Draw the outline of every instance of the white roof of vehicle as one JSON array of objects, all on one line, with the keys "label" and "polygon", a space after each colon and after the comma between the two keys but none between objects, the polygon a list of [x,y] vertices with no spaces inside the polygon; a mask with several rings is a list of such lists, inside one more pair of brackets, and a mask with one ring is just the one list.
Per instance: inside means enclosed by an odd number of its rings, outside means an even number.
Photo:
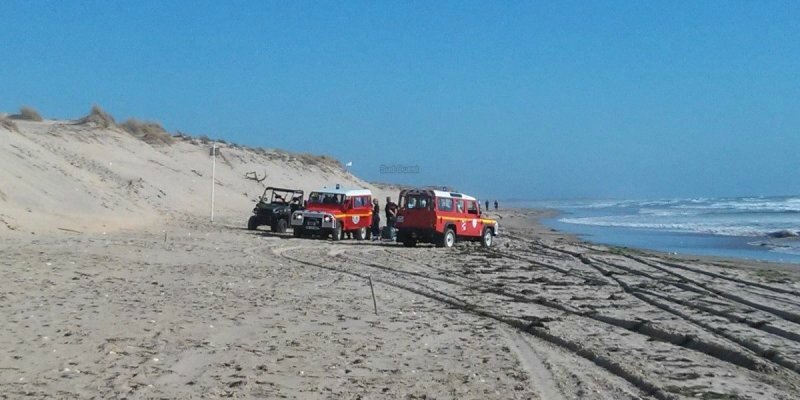
[{"label": "white roof of vehicle", "polygon": [[370,189],[351,189],[345,188],[333,189],[324,188],[318,189],[312,192],[324,193],[341,194],[347,196],[366,196],[364,195],[370,196],[372,195]]},{"label": "white roof of vehicle", "polygon": [[477,199],[473,197],[462,193],[450,192],[441,191],[437,190],[433,190],[434,194],[437,197],[452,198],[459,198],[467,200],[475,200]]}]

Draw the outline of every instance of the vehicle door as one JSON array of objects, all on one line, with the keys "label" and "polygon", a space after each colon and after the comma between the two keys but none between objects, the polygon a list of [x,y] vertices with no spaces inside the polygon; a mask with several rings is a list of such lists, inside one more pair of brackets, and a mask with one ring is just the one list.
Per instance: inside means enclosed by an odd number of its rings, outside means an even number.
[{"label": "vehicle door", "polygon": [[470,219],[466,211],[466,201],[461,198],[454,198],[454,210],[456,217],[457,235],[464,236],[471,236],[472,229]]},{"label": "vehicle door", "polygon": [[482,232],[483,227],[483,223],[481,222],[479,206],[476,201],[472,200],[465,200],[466,206],[466,215],[468,223],[467,230],[470,236],[480,236]]},{"label": "vehicle door", "polygon": [[370,220],[370,213],[371,211],[368,196],[354,196],[352,202],[352,206],[348,212],[348,218],[353,230],[354,229],[369,226]]},{"label": "vehicle door", "polygon": [[399,196],[397,227],[402,228],[428,229],[432,228],[435,223],[434,199],[425,193],[418,193],[412,192],[410,193],[403,193]]},{"label": "vehicle door", "polygon": [[452,224],[455,228],[457,235],[459,231],[459,222],[458,215],[455,210],[455,199],[450,197],[437,197],[436,200],[437,231],[444,232],[445,226]]}]

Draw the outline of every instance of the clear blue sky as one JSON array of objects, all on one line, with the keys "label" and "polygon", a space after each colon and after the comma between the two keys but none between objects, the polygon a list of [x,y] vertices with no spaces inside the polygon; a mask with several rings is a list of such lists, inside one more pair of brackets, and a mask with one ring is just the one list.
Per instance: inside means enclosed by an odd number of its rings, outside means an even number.
[{"label": "clear blue sky", "polygon": [[[176,1],[3,1],[0,5],[0,110],[13,111],[24,103],[39,109],[45,116],[74,118],[85,114],[94,102],[121,119],[133,116],[162,122],[167,129],[207,135],[250,145],[328,154],[354,163],[353,171],[366,179],[421,184],[451,184],[464,191],[490,198],[661,197],[798,194],[800,183],[800,1],[441,2],[381,1],[310,2]],[[380,164],[420,165],[420,175],[380,175]]]}]

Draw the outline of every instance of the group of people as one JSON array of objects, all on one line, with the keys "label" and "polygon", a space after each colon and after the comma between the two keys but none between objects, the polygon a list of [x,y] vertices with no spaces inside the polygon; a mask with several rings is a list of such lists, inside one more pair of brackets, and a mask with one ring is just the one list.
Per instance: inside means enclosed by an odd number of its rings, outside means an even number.
[{"label": "group of people", "polygon": [[[490,210],[490,204],[489,200],[486,200],[485,203],[485,209],[486,211]],[[498,202],[496,199],[494,202],[494,207],[495,211],[497,211],[499,206]]]}]

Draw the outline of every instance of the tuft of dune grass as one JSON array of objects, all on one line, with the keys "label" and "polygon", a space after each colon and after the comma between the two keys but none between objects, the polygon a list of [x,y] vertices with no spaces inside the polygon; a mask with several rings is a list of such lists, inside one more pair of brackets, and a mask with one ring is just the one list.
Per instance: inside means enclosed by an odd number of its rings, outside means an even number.
[{"label": "tuft of dune grass", "polygon": [[116,126],[115,118],[108,113],[97,105],[94,105],[91,109],[90,113],[86,116],[77,121],[81,124],[91,124],[97,127],[104,128],[111,128]]},{"label": "tuft of dune grass", "polygon": [[322,167],[326,167],[330,168],[343,170],[344,168],[343,164],[338,160],[330,156],[324,155],[318,155],[307,153],[303,153],[296,156],[296,159],[300,161],[300,162],[309,166]]},{"label": "tuft of dune grass", "polygon": [[13,119],[42,122],[44,120],[37,110],[27,106],[22,106],[19,113],[11,116],[10,118]]},{"label": "tuft of dune grass", "polygon": [[5,115],[1,115],[3,116],[0,116],[0,127],[13,132],[19,132],[18,128],[16,124],[12,119]]},{"label": "tuft of dune grass", "polygon": [[123,130],[129,133],[133,136],[149,144],[161,144],[168,145],[174,143],[175,139],[157,122],[141,121],[132,118],[119,125]]}]

